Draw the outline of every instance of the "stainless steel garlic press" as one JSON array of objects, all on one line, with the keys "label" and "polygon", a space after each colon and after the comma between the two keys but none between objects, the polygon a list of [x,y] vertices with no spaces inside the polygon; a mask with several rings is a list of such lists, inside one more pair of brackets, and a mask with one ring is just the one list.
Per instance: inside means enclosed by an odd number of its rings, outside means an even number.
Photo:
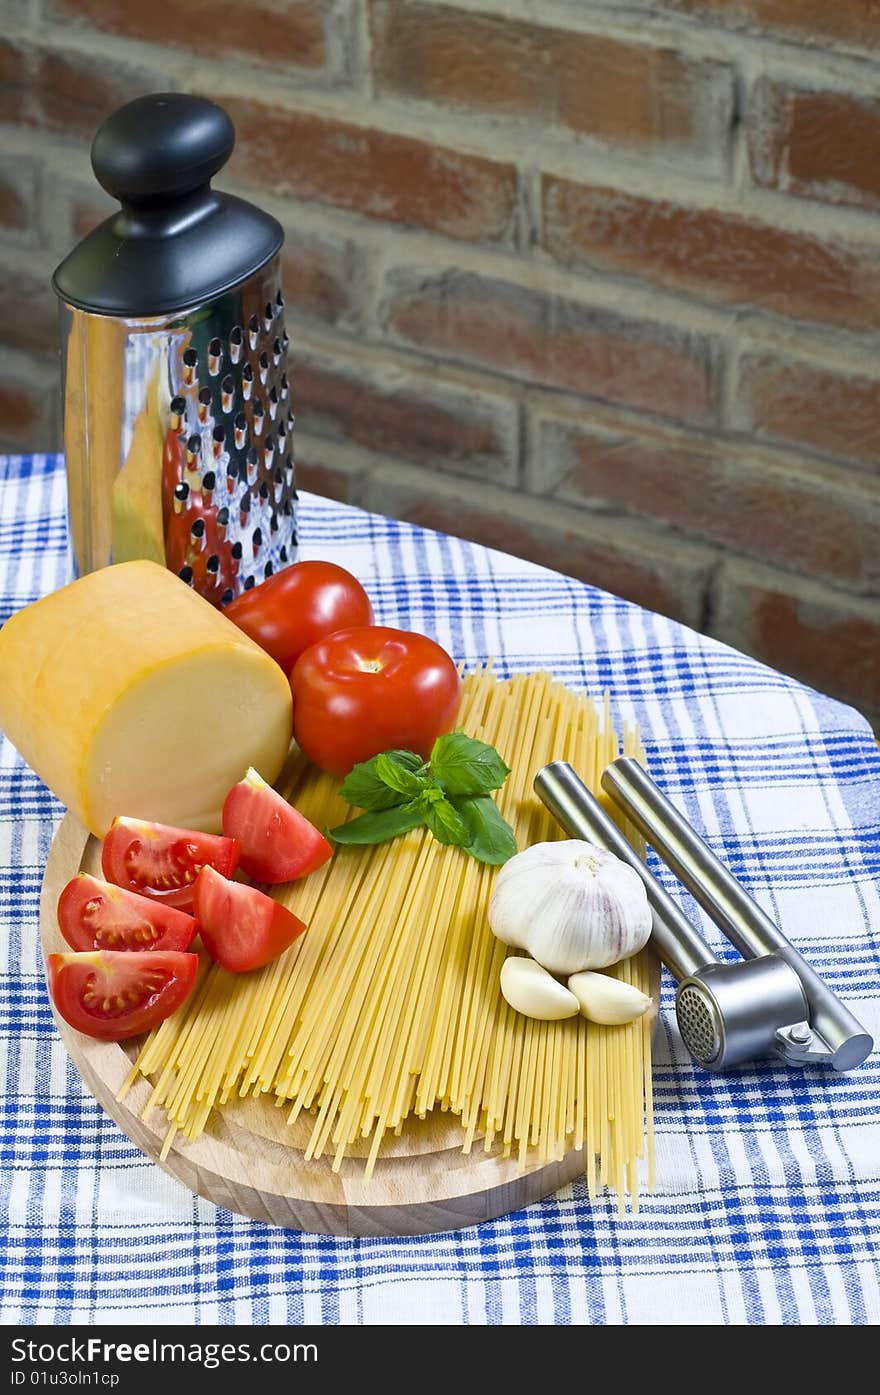
[{"label": "stainless steel garlic press", "polygon": [[600,844],[634,868],[645,885],[653,918],[651,944],[677,981],[676,1014],[682,1041],[695,1061],[708,1069],[718,1070],[774,1053],[792,1067],[819,1063],[843,1072],[861,1065],[874,1046],[870,1035],[802,957],[635,760],[623,756],[609,765],[602,777],[603,789],[623,815],[637,828],[744,958],[734,962],[722,962],[640,859],[615,822],[565,761],[545,766],[535,778],[535,790],[569,835]]}]

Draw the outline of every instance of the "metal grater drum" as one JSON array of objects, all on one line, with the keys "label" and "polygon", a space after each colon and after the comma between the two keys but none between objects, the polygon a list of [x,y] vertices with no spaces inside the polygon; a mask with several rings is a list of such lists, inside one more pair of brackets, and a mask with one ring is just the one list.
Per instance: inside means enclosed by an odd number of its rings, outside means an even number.
[{"label": "metal grater drum", "polygon": [[211,102],[173,94],[160,94],[131,103],[106,121],[93,142],[93,165],[102,184],[121,201],[121,210],[76,247],[54,276],[61,303],[65,429],[73,569],[80,574],[110,563],[145,557],[166,565],[213,603],[221,606],[295,559],[297,538],[293,424],[287,366],[288,341],[279,268],[282,231],[274,219],[243,201],[212,191],[209,180],[231,152],[234,136],[228,115]]}]

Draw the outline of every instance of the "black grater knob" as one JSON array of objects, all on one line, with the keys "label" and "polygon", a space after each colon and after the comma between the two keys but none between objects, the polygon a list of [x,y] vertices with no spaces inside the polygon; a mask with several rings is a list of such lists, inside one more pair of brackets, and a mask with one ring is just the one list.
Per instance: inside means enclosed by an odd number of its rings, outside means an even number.
[{"label": "black grater knob", "polygon": [[235,133],[231,119],[221,107],[203,98],[177,93],[158,93],[135,99],[106,119],[93,140],[91,155],[93,169],[104,190],[125,205],[155,204],[204,188],[227,161],[234,147]]},{"label": "black grater knob", "polygon": [[243,200],[212,190],[210,182],[232,153],[235,132],[227,112],[209,100],[181,93],[156,93],[133,100],[109,117],[99,129],[92,144],[92,165],[101,185],[122,204],[122,208],[87,236],[55,271],[54,288],[66,303],[89,312],[121,316],[156,315],[199,305],[220,296],[252,275],[278,253],[284,234],[276,219]]}]

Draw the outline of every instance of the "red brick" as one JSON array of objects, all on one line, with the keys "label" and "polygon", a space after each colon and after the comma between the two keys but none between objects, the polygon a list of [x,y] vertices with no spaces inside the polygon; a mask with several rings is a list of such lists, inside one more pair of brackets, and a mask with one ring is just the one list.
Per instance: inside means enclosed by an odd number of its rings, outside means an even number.
[{"label": "red brick", "polygon": [[38,48],[25,42],[0,39],[0,121],[40,128],[61,135],[79,136],[90,141],[102,120],[124,103],[159,86],[156,75],[149,75],[127,63],[80,54]]},{"label": "red brick", "polygon": [[358,282],[361,276],[358,250],[352,243],[288,229],[282,254],[282,282],[287,303],[287,321],[295,337],[298,320],[308,319],[330,324],[340,324],[357,320],[359,315]]},{"label": "red brick", "polygon": [[469,273],[451,271],[434,276],[410,271],[390,273],[383,312],[387,327],[398,337],[444,356],[494,370],[528,382],[558,388],[692,422],[705,423],[714,420],[715,362],[713,343],[705,336],[624,316]]},{"label": "red brick", "polygon": [[295,112],[251,101],[223,99],[237,129],[237,147],[229,166],[231,176],[245,183],[304,200],[329,205],[391,223],[420,227],[454,238],[480,242],[511,244],[514,237],[517,202],[517,174],[514,166],[372,128],[362,128],[309,113]]},{"label": "red brick", "polygon": [[91,24],[101,32],[178,47],[198,54],[234,58],[248,57],[277,66],[297,65],[308,68],[318,68],[325,62],[326,52],[322,6],[310,0],[285,0],[280,6],[253,0],[246,3],[217,5],[216,0],[177,0],[172,4],[157,3],[153,0],[50,0],[47,16],[60,21]]},{"label": "red brick", "polygon": [[880,101],[857,98],[845,93],[807,89],[762,78],[755,85],[749,106],[747,132],[750,167],[755,183],[787,194],[873,210],[880,209]]},{"label": "red brick", "polygon": [[5,346],[29,352],[46,353],[57,353],[59,341],[58,318],[58,302],[51,286],[48,267],[45,279],[36,277],[15,267],[10,256],[5,256],[0,264],[0,323],[2,327],[2,341]]},{"label": "red brick", "polygon": [[56,450],[60,446],[55,426],[55,407],[57,367],[53,363],[35,359],[27,372],[11,371],[5,361],[0,368],[0,451],[27,452]]},{"label": "red brick", "polygon": [[427,370],[421,377],[406,377],[385,367],[328,355],[317,356],[300,352],[294,361],[297,420],[308,433],[343,440],[406,463],[516,483],[518,423],[514,402],[438,384]]},{"label": "red brick", "polygon": [[609,146],[685,159],[715,173],[723,172],[732,107],[732,70],[724,63],[690,58],[677,51],[443,7],[398,0],[373,0],[371,11],[374,74],[378,91],[446,105],[460,110],[532,120],[591,137]]},{"label": "red brick", "polygon": [[493,489],[488,494],[474,490],[454,497],[448,488],[434,489],[429,476],[415,473],[399,485],[380,472],[368,477],[363,501],[366,507],[433,529],[504,551],[574,577],[696,627],[700,622],[712,558],[704,550],[679,542],[671,545],[667,536],[614,519],[592,519],[567,509],[536,505],[514,494]]},{"label": "red brick", "polygon": [[873,50],[880,44],[880,5],[877,0],[789,0],[665,0],[660,5],[654,0],[635,0],[638,4],[654,13],[686,14],[726,28],[764,35],[773,38],[790,38],[806,44],[824,47],[829,41],[843,46]]},{"label": "red brick", "polygon": [[869,715],[880,717],[880,607],[876,604],[762,569],[751,570],[732,562],[723,568],[712,632],[721,639],[745,650],[764,662],[846,702],[853,704]]},{"label": "red brick", "polygon": [[880,492],[871,485],[851,484],[837,472],[787,468],[764,459],[749,459],[749,451],[722,442],[691,445],[668,433],[624,430],[617,434],[559,422],[546,422],[541,435],[541,449],[553,475],[563,475],[555,494],[573,503],[622,511],[667,524],[685,533],[802,574],[820,577],[853,589],[880,590]]},{"label": "red brick", "polygon": [[770,353],[746,354],[739,363],[738,400],[745,418],[744,427],[760,438],[802,446],[880,473],[880,381],[865,376],[824,369],[801,361],[781,359]]},{"label": "red brick", "polygon": [[806,233],[794,233],[732,213],[635,196],[610,188],[578,184],[546,175],[542,190],[544,247],[559,262],[575,268],[637,277],[701,300],[733,306],[758,306],[800,319],[831,323],[858,330],[880,326],[880,254],[874,249],[840,241],[826,241]]}]

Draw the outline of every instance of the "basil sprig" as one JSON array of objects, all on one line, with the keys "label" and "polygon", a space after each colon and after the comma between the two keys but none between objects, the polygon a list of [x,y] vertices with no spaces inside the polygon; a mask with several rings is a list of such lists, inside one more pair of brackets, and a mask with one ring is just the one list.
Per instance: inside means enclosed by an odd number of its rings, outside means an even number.
[{"label": "basil sprig", "polygon": [[495,866],[505,863],[517,850],[513,832],[491,797],[491,792],[501,787],[511,771],[492,746],[460,731],[438,737],[427,763],[411,750],[390,750],[354,767],[343,783],[339,792],[350,804],[367,812],[326,832],[339,844],[373,845],[424,824],[440,843],[461,847],[478,860]]}]

